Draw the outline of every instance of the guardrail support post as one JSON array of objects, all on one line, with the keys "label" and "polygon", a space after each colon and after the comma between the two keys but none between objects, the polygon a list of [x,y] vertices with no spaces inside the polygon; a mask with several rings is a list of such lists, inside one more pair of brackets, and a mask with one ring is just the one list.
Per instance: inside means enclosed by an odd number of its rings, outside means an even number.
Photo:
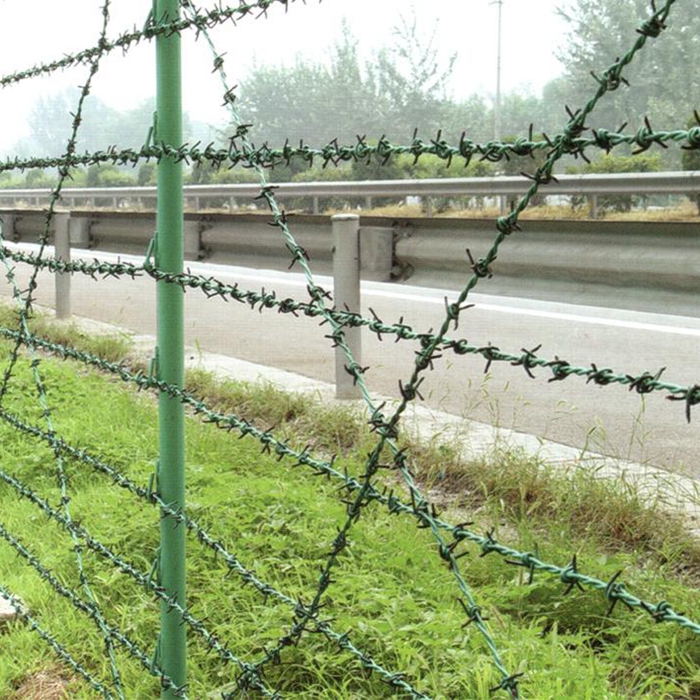
[{"label": "guardrail support post", "polygon": [[[360,247],[359,228],[360,216],[353,214],[341,214],[332,216],[332,225],[334,246],[333,255],[334,297],[335,307],[340,310],[348,309],[352,313],[360,313]],[[356,399],[361,397],[360,388],[354,384],[352,376],[344,369],[349,361],[341,348],[335,348],[335,359],[336,399]],[[355,363],[361,365],[361,327],[344,327],[345,341],[352,354]]]},{"label": "guardrail support post", "polygon": [[[54,243],[55,257],[65,262],[70,262],[70,214],[66,212],[54,213]],[[57,319],[66,319],[71,317],[71,301],[70,297],[71,273],[55,272],[55,313]]]},{"label": "guardrail support post", "polygon": [[[160,522],[159,584],[164,594],[161,605],[158,663],[164,674],[180,689],[187,683],[187,651],[186,628],[180,612],[172,606],[171,601],[186,610],[185,544],[186,528],[176,517],[163,513]],[[171,157],[163,157],[158,164],[157,232],[154,257],[155,265],[166,273],[178,274],[182,272],[184,255],[182,165]],[[164,390],[159,393],[159,462],[157,470],[157,491],[162,500],[177,513],[185,513],[185,433],[183,404]],[[156,41],[157,77],[157,142],[178,148],[182,143],[181,40],[178,33],[158,34]],[[158,343],[155,364],[157,379],[180,389],[184,387],[184,290],[178,285],[161,280],[157,282]],[[156,0],[153,16],[157,22],[175,22],[180,18],[179,0]],[[180,695],[174,688],[162,688],[161,695],[162,700],[174,700]]]},{"label": "guardrail support post", "polygon": [[589,219],[598,219],[598,196],[594,194],[589,196],[590,206]]}]

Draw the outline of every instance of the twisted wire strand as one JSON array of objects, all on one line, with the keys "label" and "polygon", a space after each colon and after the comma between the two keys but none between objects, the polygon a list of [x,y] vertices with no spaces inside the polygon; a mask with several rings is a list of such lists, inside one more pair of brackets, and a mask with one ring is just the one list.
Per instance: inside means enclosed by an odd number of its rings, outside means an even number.
[{"label": "twisted wire strand", "polygon": [[238,20],[250,15],[256,18],[265,17],[269,9],[275,5],[281,5],[286,8],[298,0],[258,0],[250,3],[243,0],[238,0],[238,6],[219,6],[199,11],[193,18],[174,21],[164,21],[150,14],[143,28],[123,32],[113,40],[101,39],[98,45],[73,53],[64,54],[61,58],[45,63],[41,63],[0,77],[0,88],[15,84],[33,78],[75,66],[89,63],[97,56],[108,54],[119,49],[125,54],[143,41],[152,39],[158,36],[170,36],[182,33],[187,30],[193,30],[198,33],[207,28],[211,28],[229,23],[236,24]]},{"label": "twisted wire strand", "polygon": [[[646,612],[657,622],[674,622],[696,634],[700,634],[700,624],[678,613],[665,601],[654,603],[640,598],[630,597],[622,582],[611,588],[607,582],[581,572],[579,568],[570,564],[560,566],[543,560],[529,552],[523,552],[498,541],[491,532],[482,535],[471,530],[463,524],[452,524],[432,515],[435,525],[448,533],[454,542],[470,542],[477,545],[483,554],[494,553],[534,572],[539,571],[557,576],[568,584],[573,582],[605,592],[609,600],[614,601],[619,598]],[[305,450],[299,453],[280,441],[276,440],[270,431],[261,431],[244,420],[214,412],[177,387],[169,387],[164,383],[140,373],[132,375],[122,364],[110,363],[93,356],[90,365],[115,373],[124,381],[133,382],[142,388],[155,388],[187,403],[208,422],[228,431],[238,428],[242,436],[250,435],[262,442],[280,458],[293,457],[298,465],[305,465],[316,473],[339,481],[347,492],[358,491],[362,485],[358,480],[334,468],[333,464],[316,460]],[[115,470],[89,454],[38,428],[28,425],[0,407],[0,418],[17,429],[47,442],[53,449],[57,449],[112,477],[115,482],[141,498],[159,503],[155,494],[135,485]],[[386,507],[391,513],[407,515],[417,519],[422,527],[428,526],[429,515],[404,502],[391,491],[372,488],[368,492],[368,497]],[[55,345],[34,337],[37,346],[49,351],[68,351],[65,356],[74,359],[90,359],[89,354]],[[197,526],[184,515],[167,506],[173,517],[201,536]]]},{"label": "twisted wire strand", "polygon": [[[276,659],[284,648],[297,643],[309,625],[319,616],[322,605],[322,598],[332,583],[331,573],[340,555],[348,545],[348,533],[359,518],[363,507],[367,504],[366,495],[381,466],[380,457],[389,436],[382,435],[367,462],[365,474],[361,476],[363,484],[353,501],[347,504],[347,517],[333,541],[310,605],[296,611],[289,633],[280,639],[276,648],[255,665],[257,672],[269,661]],[[296,241],[290,229],[285,214],[280,208],[274,194],[274,188],[268,185],[264,168],[251,161],[250,166],[257,174],[261,188],[260,199],[267,204],[274,220],[270,224],[279,229],[293,262],[299,265],[305,276],[309,295],[319,308],[325,312],[330,294],[316,283],[308,261],[308,254]],[[235,94],[228,81],[223,58],[218,52],[206,28],[202,33],[214,56],[214,68],[219,74],[224,91],[224,102],[228,107],[244,152],[253,148],[248,138],[249,127],[243,123],[235,104]],[[346,341],[343,328],[332,317],[324,313],[324,318],[332,329],[329,336],[335,346],[341,349],[348,361],[346,368],[361,392],[366,404],[375,416],[380,412],[374,404],[363,377],[364,369],[358,365]],[[508,672],[504,665],[494,639],[479,613],[474,618],[474,625],[483,637],[490,651],[493,662],[502,679],[499,687],[510,690],[512,697],[517,697],[517,687],[511,688],[511,682],[516,676]],[[438,528],[431,528],[432,535],[437,542],[441,556],[445,559],[462,595],[468,600],[471,610],[479,610],[459,568],[456,557],[443,540]],[[415,482],[407,480],[413,499],[424,499]],[[193,13],[194,9],[190,0],[181,0],[186,13]],[[398,448],[389,440],[390,448],[399,453]],[[401,470],[406,481],[406,471]]]},{"label": "twisted wire strand", "polygon": [[[439,337],[433,333],[416,331],[406,322],[387,323],[377,316],[365,317],[353,312],[335,308],[325,310],[340,326],[350,328],[363,327],[375,334],[380,342],[385,335],[395,336],[397,340],[418,340],[424,348],[432,342],[437,342],[439,351],[449,351],[459,356],[481,355],[486,362],[485,371],[495,362],[505,362],[523,369],[529,377],[535,379],[532,370],[540,368],[550,371],[549,382],[560,381],[576,376],[599,386],[620,385],[641,395],[663,390],[668,400],[684,402],[688,421],[691,408],[700,402],[700,384],[682,385],[660,379],[665,368],[634,373],[617,371],[608,367],[598,367],[594,362],[589,366],[577,366],[558,356],[549,359],[538,354],[539,347],[531,349],[522,348],[516,352],[502,349],[490,343],[472,344],[466,338]],[[212,276],[196,275],[187,271],[177,274],[166,272],[154,267],[133,264],[126,262],[109,263],[95,259],[91,261],[77,260],[69,262],[53,257],[45,257],[40,260],[33,254],[14,250],[0,244],[0,258],[39,267],[55,273],[85,274],[95,280],[124,277],[132,279],[147,275],[157,281],[167,281],[191,289],[199,290],[209,298],[218,297],[248,304],[252,310],[275,310],[279,313],[316,318],[325,314],[314,302],[299,301],[290,297],[278,298],[275,292],[255,291],[222,282]],[[0,335],[15,339],[16,335],[0,329]],[[14,272],[8,269],[7,278]]]},{"label": "twisted wire strand", "polygon": [[532,134],[507,141],[473,142],[464,132],[457,143],[449,143],[439,131],[434,139],[425,140],[416,133],[408,144],[395,144],[382,135],[375,144],[369,142],[366,136],[358,136],[356,143],[343,145],[334,140],[318,147],[301,142],[297,147],[287,142],[278,148],[268,144],[243,146],[238,132],[230,137],[226,147],[218,147],[212,142],[205,145],[199,142],[177,146],[147,141],[138,148],[110,146],[102,150],[43,157],[9,157],[0,161],[0,172],[107,164],[134,167],[141,162],[159,161],[164,158],[173,158],[188,165],[209,165],[217,169],[231,169],[237,166],[250,167],[257,166],[268,169],[298,161],[304,162],[310,168],[318,159],[324,168],[355,162],[367,162],[373,158],[383,163],[396,156],[410,154],[416,162],[425,156],[435,156],[444,161],[448,168],[456,159],[467,167],[474,158],[491,162],[507,161],[512,157],[533,156],[543,150],[547,155],[556,147],[564,148],[564,154],[585,158],[588,150],[595,148],[608,153],[621,146],[633,146],[636,154],[671,143],[685,150],[700,149],[700,125],[684,129],[656,130],[646,118],[642,127],[631,133],[600,128],[593,129],[590,136],[582,135],[565,138],[563,133],[543,139],[533,139]]},{"label": "twisted wire strand", "polygon": [[28,624],[31,630],[35,632],[48,644],[64,663],[80,676],[95,690],[107,698],[113,697],[109,689],[92,675],[51,633],[42,627],[35,617],[30,614],[20,599],[0,582],[0,594],[10,605],[14,610],[17,616]]},{"label": "twisted wire strand", "polygon": [[[175,596],[169,596],[152,578],[152,574],[145,574],[92,535],[84,526],[68,519],[59,511],[38,495],[26,484],[0,468],[0,480],[14,489],[16,493],[38,507],[42,514],[59,525],[69,533],[74,533],[84,542],[86,547],[100,556],[124,574],[130,577],[146,590],[179,614],[185,624],[203,639],[208,649],[214,652],[226,663],[232,663],[240,667],[242,672],[247,672],[248,664],[235,655],[225,643],[220,640],[218,636],[207,629],[203,622],[178,603]],[[261,692],[266,697],[279,697],[269,690],[260,677],[252,678],[250,686]],[[180,696],[186,692],[186,687],[171,689]],[[7,419],[5,409],[0,408],[0,412]]]},{"label": "twisted wire strand", "polygon": [[[148,672],[155,676],[159,677],[163,686],[172,689],[177,688],[172,680],[155,667],[152,660],[139,646],[134,640],[114,626],[106,622],[100,609],[93,601],[86,601],[62,583],[48,567],[44,566],[38,558],[32,554],[26,545],[8,531],[0,521],[0,537],[6,541],[37,573],[41,580],[49,584],[55,592],[71,602],[74,608],[79,610],[89,617],[103,634],[107,633],[110,639],[117,643],[141,663]],[[105,694],[105,698],[113,698],[112,693],[107,690]],[[179,697],[186,698],[186,694],[182,693]]]}]

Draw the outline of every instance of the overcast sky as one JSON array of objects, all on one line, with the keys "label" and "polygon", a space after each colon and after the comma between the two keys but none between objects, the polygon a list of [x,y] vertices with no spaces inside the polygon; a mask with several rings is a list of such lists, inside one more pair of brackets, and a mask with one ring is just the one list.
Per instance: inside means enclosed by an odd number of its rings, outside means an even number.
[{"label": "overcast sky", "polygon": [[[346,18],[364,56],[369,58],[376,49],[391,42],[391,30],[401,14],[408,15],[413,11],[427,34],[436,26],[441,50],[446,57],[457,52],[452,89],[454,97],[464,97],[475,92],[491,97],[495,91],[496,69],[497,5],[489,0],[322,0],[308,0],[306,5],[292,2],[286,15],[282,6],[272,8],[267,19],[243,18],[236,27],[219,28],[213,35],[220,52],[226,52],[226,67],[232,83],[241,83],[252,63],[290,63],[298,55],[324,61]],[[101,24],[100,0],[71,0],[67,3],[54,0],[0,0],[0,71],[2,75],[96,44]],[[502,90],[538,93],[546,82],[561,73],[555,53],[563,41],[564,24],[554,13],[561,0],[502,0]],[[145,44],[124,55],[116,51],[103,63],[92,93],[116,109],[124,109],[136,106],[154,92],[153,45]],[[88,68],[80,66],[44,79],[33,79],[0,91],[0,111],[4,125],[0,132],[0,148],[5,148],[27,133],[26,116],[39,96],[83,84]],[[220,82],[211,73],[211,53],[203,41],[187,40],[184,45],[185,107],[194,119],[216,125],[223,123]],[[144,23],[152,0],[112,0],[110,37]],[[201,6],[213,5],[207,0],[198,0]]]}]

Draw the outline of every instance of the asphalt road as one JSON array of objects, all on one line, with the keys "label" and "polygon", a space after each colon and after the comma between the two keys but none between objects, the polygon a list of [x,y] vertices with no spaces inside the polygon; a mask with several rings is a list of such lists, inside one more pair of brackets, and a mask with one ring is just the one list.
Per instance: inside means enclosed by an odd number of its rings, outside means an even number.
[{"label": "asphalt road", "polygon": [[[536,380],[528,378],[522,368],[495,361],[485,375],[482,357],[445,354],[427,374],[421,389],[426,404],[444,411],[627,460],[647,463],[694,476],[700,473],[700,406],[691,424],[686,423],[684,402],[667,402],[663,391],[641,396],[620,385],[597,386],[575,376],[561,382],[548,382],[549,370],[535,370]],[[464,313],[456,336],[479,346],[490,344],[512,353],[542,345],[538,355],[553,359],[555,355],[574,365],[608,367],[619,373],[637,374],[666,367],[663,379],[682,385],[699,383],[700,319],[659,315],[474,294],[470,299],[477,305]],[[186,296],[186,341],[193,346],[328,381],[334,378],[334,354],[318,320],[278,313],[274,310],[254,311],[239,303],[207,298],[200,291],[189,291]],[[73,276],[73,313],[119,325],[138,333],[155,335],[155,290],[151,279],[94,281],[83,275]],[[362,283],[363,312],[368,315],[370,306],[386,323],[400,319],[422,332],[439,324],[444,316],[444,297],[457,295],[452,291],[374,283]],[[371,390],[385,395],[398,396],[398,381],[409,377],[417,344],[413,342],[396,342],[388,336],[380,343],[373,333],[364,330],[362,364],[370,367],[364,376]],[[306,283],[300,275],[193,263],[190,269],[248,289],[275,291],[279,297],[306,298]],[[47,273],[40,274],[39,303],[53,305],[53,278]],[[331,290],[332,279],[319,277],[318,283]],[[16,267],[20,282],[26,279],[27,269]],[[114,254],[98,253],[99,259],[116,260]],[[0,286],[2,295],[10,295],[9,285]],[[487,280],[479,288],[488,289]]]}]

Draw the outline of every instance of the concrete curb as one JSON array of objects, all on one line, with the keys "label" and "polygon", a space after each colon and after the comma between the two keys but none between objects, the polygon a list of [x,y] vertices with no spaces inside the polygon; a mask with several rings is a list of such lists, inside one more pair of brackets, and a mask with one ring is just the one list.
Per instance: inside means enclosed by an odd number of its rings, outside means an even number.
[{"label": "concrete curb", "polygon": [[[459,445],[465,459],[515,450],[537,457],[569,474],[582,469],[603,479],[613,479],[624,484],[641,495],[671,511],[685,515],[693,531],[700,535],[700,481],[648,465],[613,458],[504,428],[496,427],[418,405],[413,405],[406,412],[402,424],[411,436],[427,443],[434,441],[452,446]],[[323,403],[331,405],[354,405],[365,407],[362,401],[338,401],[335,397],[335,387],[331,384],[279,369],[193,348],[187,348],[186,366],[201,368],[222,377],[248,383],[268,383],[287,392],[309,394]],[[73,322],[87,332],[95,334],[124,333],[132,337],[136,353],[150,358],[155,346],[155,337],[145,335],[134,335],[116,326],[89,319],[73,317]],[[389,408],[396,405],[396,400],[379,395],[372,395],[377,404],[386,401]]]}]

